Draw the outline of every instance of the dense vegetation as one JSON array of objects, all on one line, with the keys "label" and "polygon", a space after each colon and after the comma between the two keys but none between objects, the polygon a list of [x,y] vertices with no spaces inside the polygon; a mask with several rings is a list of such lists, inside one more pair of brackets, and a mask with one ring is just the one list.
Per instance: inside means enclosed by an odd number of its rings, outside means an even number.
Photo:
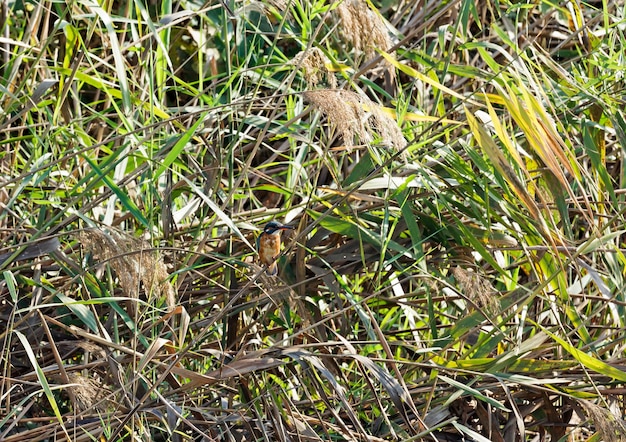
[{"label": "dense vegetation", "polygon": [[[221,0],[148,2],[2,2],[0,50],[0,350],[0,440],[314,441],[324,440],[527,441],[625,441],[626,273],[624,203],[626,9],[622,2],[423,0]],[[271,219],[291,224],[275,278],[256,259],[255,238]]]}]

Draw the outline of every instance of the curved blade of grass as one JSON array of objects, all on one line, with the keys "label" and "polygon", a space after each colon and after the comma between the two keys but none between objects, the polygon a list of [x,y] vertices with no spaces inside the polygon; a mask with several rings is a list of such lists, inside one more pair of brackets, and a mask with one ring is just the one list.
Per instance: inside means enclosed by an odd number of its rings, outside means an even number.
[{"label": "curved blade of grass", "polygon": [[18,299],[17,285],[14,274],[10,271],[6,270],[7,271],[3,271],[3,280],[5,281],[6,287],[9,292],[11,299],[13,303],[17,303]]},{"label": "curved blade of grass", "polygon": [[219,206],[200,189],[186,177],[182,176],[181,178],[188,184],[195,194],[199,196],[215,213],[218,217],[220,219],[238,236],[251,250],[255,251],[256,247],[251,244],[247,239],[241,232],[233,221]]},{"label": "curved blade of grass", "polygon": [[114,181],[103,172],[96,163],[87,156],[83,154],[83,158],[89,163],[92,168],[104,182],[115,194],[118,198],[123,206],[148,230],[152,227],[143,214],[135,204],[129,197],[120,187],[116,185]]},{"label": "curved blade of grass", "polygon": [[323,216],[315,211],[307,211],[313,219],[318,220],[321,226],[332,232],[347,236],[360,241],[362,240],[380,249],[386,248],[399,253],[408,257],[415,258],[406,248],[394,241],[387,240],[369,230],[350,221],[326,215]]},{"label": "curved blade of grass", "polygon": [[531,213],[534,219],[538,221],[542,220],[539,209],[533,199],[528,193],[526,186],[523,185],[498,147],[491,137],[478,122],[472,113],[465,109],[467,119],[473,134],[477,142],[490,159],[494,167],[504,178],[517,196]]},{"label": "curved blade of grass", "polygon": [[35,370],[37,378],[62,429],[66,436],[67,440],[71,440],[68,433],[63,420],[58,403],[56,401],[46,377],[43,371],[37,361],[36,357],[28,340],[21,332],[15,330],[13,333],[18,337],[21,342],[32,365]]},{"label": "curved blade of grass", "polygon": [[348,354],[344,356],[353,358],[358,361],[370,370],[378,381],[383,387],[389,396],[392,402],[405,421],[409,422],[410,420],[406,412],[407,408],[409,408],[406,404],[411,403],[410,395],[396,378],[389,373],[386,369],[373,362],[370,358],[356,354]]},{"label": "curved blade of grass", "polygon": [[565,340],[547,330],[545,327],[529,319],[534,325],[540,328],[560,345],[578,361],[588,369],[616,380],[626,382],[626,372],[612,366],[601,360],[597,359],[578,349]]},{"label": "curved blade of grass", "polygon": [[357,429],[364,434],[366,433],[361,424],[357,416],[346,395],[345,388],[341,386],[330,370],[326,367],[318,356],[303,350],[293,350],[289,349],[284,353],[298,362],[306,370],[313,368],[328,382],[336,396],[343,405],[344,407],[342,411],[346,413]]},{"label": "curved blade of grass", "polygon": [[410,199],[411,195],[406,189],[402,189],[396,193],[395,198],[401,210],[402,215],[407,227],[412,244],[413,252],[416,256],[417,262],[422,270],[426,271],[426,262],[424,259],[423,243],[424,241],[418,225],[415,214],[415,209],[414,205]]},{"label": "curved blade of grass", "polygon": [[589,240],[580,245],[577,249],[577,255],[583,255],[590,254],[596,251],[597,249],[605,247],[612,247],[616,239],[621,237],[626,231],[626,230],[616,230],[618,231],[613,231],[599,237],[593,237]]},{"label": "curved blade of grass", "polygon": [[398,69],[411,77],[415,78],[460,100],[480,107],[482,106],[481,104],[469,99],[463,95],[443,85],[439,82],[427,76],[405,64],[401,63],[389,54],[381,50],[377,51],[391,64]]},{"label": "curved blade of grass", "polygon": [[[78,70],[74,75],[76,80],[84,83],[104,92],[113,99],[118,99],[122,98],[122,93],[115,85],[101,79],[96,75],[89,75]],[[133,102],[133,106],[142,108],[147,111],[151,112],[155,116],[157,116],[163,119],[169,119],[171,116],[166,113],[153,102],[149,103],[144,100],[136,99]],[[69,75],[73,72],[70,68],[53,67],[52,70],[64,75]]]},{"label": "curved blade of grass", "polygon": [[491,440],[484,437],[478,433],[471,429],[453,420],[452,424],[454,427],[462,433],[466,434],[466,435],[470,436],[471,440],[473,440],[477,442],[492,442]]},{"label": "curved blade of grass", "polygon": [[127,71],[125,67],[125,63],[114,26],[110,15],[98,5],[93,3],[87,5],[98,15],[105,26],[109,39],[109,43],[111,47],[111,52],[114,59],[117,75],[117,80],[119,83],[122,96],[123,109],[125,114],[128,116],[132,108],[132,102],[126,76]]},{"label": "curved blade of grass", "polygon": [[95,333],[99,332],[97,321],[93,314],[87,307],[80,302],[60,293],[57,293],[56,296],[60,302],[76,315],[89,329]]},{"label": "curved blade of grass", "polygon": [[[149,344],[144,335],[140,333],[135,323],[126,310],[122,307],[118,301],[127,301],[127,298],[118,298],[110,295],[106,289],[102,288],[99,284],[99,280],[97,280],[93,274],[87,273],[83,276],[83,281],[89,292],[95,299],[83,302],[98,304],[98,303],[107,304],[116,312],[128,328],[139,340],[143,346],[147,348]],[[112,340],[107,334],[106,337],[108,341]],[[96,333],[101,333],[101,329],[97,329]]]},{"label": "curved blade of grass", "polygon": [[495,408],[507,412],[511,412],[511,410],[496,400],[484,395],[477,390],[471,387],[460,382],[454,380],[444,375],[439,374],[438,379],[442,380],[446,382],[452,386],[462,390],[474,397],[493,406]]},{"label": "curved blade of grass", "polygon": [[608,172],[606,166],[606,158],[602,156],[601,152],[597,145],[594,129],[597,131],[597,129],[590,127],[583,127],[583,146],[593,166],[593,169],[599,178],[608,193],[609,201],[617,201],[613,181]]},{"label": "curved blade of grass", "polygon": [[189,141],[194,135],[198,127],[203,123],[204,119],[204,114],[202,114],[191,128],[183,133],[178,140],[166,157],[162,160],[161,164],[154,174],[154,179],[158,179],[163,173],[179,156]]}]

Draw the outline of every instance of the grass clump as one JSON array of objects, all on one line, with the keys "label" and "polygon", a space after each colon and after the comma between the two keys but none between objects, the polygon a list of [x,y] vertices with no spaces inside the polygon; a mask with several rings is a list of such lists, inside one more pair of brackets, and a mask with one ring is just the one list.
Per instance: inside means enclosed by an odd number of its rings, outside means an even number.
[{"label": "grass clump", "polygon": [[[624,440],[624,282],[623,147],[626,143],[622,92],[623,12],[617,4],[477,2],[389,2],[289,1],[129,4],[39,2],[6,4],[0,68],[0,268],[0,361],[0,441],[89,440],[475,440]],[[271,219],[290,224],[295,230],[283,236],[276,278],[267,274],[256,258],[256,238]]]}]

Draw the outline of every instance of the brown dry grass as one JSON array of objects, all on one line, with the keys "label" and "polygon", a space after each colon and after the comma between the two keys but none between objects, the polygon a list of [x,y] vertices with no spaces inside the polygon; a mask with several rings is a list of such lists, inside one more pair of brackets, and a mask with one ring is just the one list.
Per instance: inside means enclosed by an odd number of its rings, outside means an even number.
[{"label": "brown dry grass", "polygon": [[587,400],[580,400],[579,403],[583,408],[595,426],[603,441],[622,442],[626,441],[626,422],[622,417],[616,416],[609,410]]},{"label": "brown dry grass", "polygon": [[327,67],[330,65],[330,61],[319,48],[314,47],[304,51],[303,51],[295,55],[289,63],[297,67],[301,67],[304,71],[304,76],[310,89],[314,89],[320,82],[324,80],[330,88],[335,88],[337,84],[337,80],[333,72]]},{"label": "brown dry grass", "polygon": [[496,291],[493,285],[489,282],[485,276],[481,275],[472,269],[465,268],[457,266],[452,269],[451,273],[455,278],[465,296],[480,308],[484,308],[489,318],[497,313],[497,309],[499,304]]},{"label": "brown dry grass", "polygon": [[363,53],[366,59],[372,59],[376,54],[376,48],[387,52],[392,46],[392,42],[384,22],[378,12],[372,11],[365,0],[343,0],[337,8],[336,12],[340,20],[341,37],[351,44],[357,53]]},{"label": "brown dry grass", "polygon": [[346,146],[353,147],[358,144],[369,144],[375,141],[374,134],[378,135],[381,144],[399,151],[406,147],[407,142],[395,120],[388,115],[380,106],[354,92],[342,90],[322,89],[324,90],[306,91],[303,96],[327,117],[329,121],[340,133]]},{"label": "brown dry grass", "polygon": [[170,310],[175,304],[174,288],[168,280],[169,274],[165,265],[157,250],[150,247],[148,243],[132,236],[109,229],[105,231],[97,229],[86,229],[76,234],[84,248],[97,259],[109,264],[119,279],[120,285],[126,296],[135,300],[140,290],[140,283],[143,283],[146,293],[163,299]]}]

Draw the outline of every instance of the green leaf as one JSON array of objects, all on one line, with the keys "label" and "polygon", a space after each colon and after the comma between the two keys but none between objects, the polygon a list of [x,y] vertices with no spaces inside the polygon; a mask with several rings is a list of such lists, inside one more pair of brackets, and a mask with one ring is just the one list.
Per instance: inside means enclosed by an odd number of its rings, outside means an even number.
[{"label": "green leaf", "polygon": [[13,303],[17,303],[18,299],[17,283],[16,282],[15,277],[12,272],[8,271],[3,271],[3,278],[5,282],[10,295],[11,299]]},{"label": "green leaf", "polygon": [[91,310],[81,301],[77,301],[61,293],[56,293],[56,296],[61,303],[75,314],[89,329],[95,333],[99,333],[98,325],[97,321]]},{"label": "green leaf", "polygon": [[135,204],[123,190],[109,177],[100,169],[96,163],[87,156],[83,156],[100,178],[115,194],[118,198],[120,202],[145,228],[149,230],[151,226],[149,222]]},{"label": "green leaf", "polygon": [[588,369],[616,380],[626,382],[626,372],[608,364],[601,360],[597,359],[578,349],[563,339],[549,331],[539,324],[535,323],[535,325],[541,328],[579,362]]},{"label": "green leaf", "polygon": [[372,172],[374,165],[372,161],[371,154],[368,152],[363,155],[363,157],[357,163],[343,183],[343,186],[346,187],[360,180],[369,175],[370,172]]},{"label": "green leaf", "polygon": [[27,338],[21,332],[14,330],[13,332],[20,340],[34,369],[39,383],[46,396],[51,407],[59,423],[69,440],[70,440],[66,430],[60,410],[46,377],[42,369],[38,363],[35,355]]},{"label": "green leaf", "polygon": [[180,155],[189,141],[194,135],[197,129],[204,121],[204,114],[198,118],[194,125],[181,136],[165,158],[164,158],[159,167],[156,171],[154,175],[155,179],[159,178],[163,173]]},{"label": "green leaf", "polygon": [[512,411],[499,402],[494,399],[484,395],[477,390],[467,385],[452,379],[444,375],[439,375],[439,379],[444,381],[452,386],[462,390],[474,397],[493,406],[495,408],[507,412]]}]

